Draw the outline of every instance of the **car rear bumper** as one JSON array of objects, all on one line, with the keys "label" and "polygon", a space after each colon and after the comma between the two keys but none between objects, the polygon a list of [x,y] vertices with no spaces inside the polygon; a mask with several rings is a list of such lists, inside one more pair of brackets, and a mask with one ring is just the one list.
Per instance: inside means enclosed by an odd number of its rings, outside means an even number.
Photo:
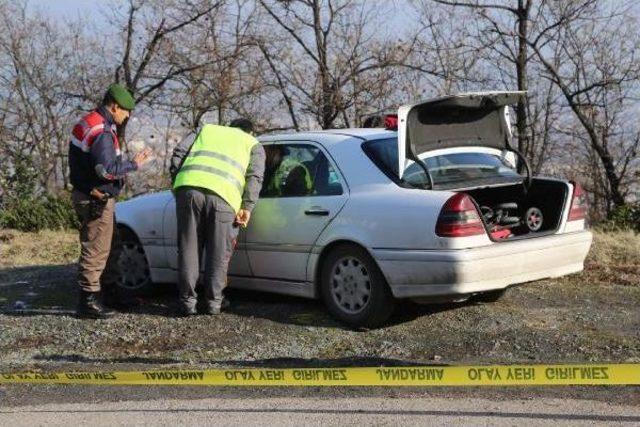
[{"label": "car rear bumper", "polygon": [[489,246],[468,249],[452,250],[374,250],[373,254],[389,284],[394,296],[398,298],[467,294],[502,289],[510,285],[551,277],[555,277],[581,271],[592,241],[592,235],[588,230],[572,233],[500,243]]}]

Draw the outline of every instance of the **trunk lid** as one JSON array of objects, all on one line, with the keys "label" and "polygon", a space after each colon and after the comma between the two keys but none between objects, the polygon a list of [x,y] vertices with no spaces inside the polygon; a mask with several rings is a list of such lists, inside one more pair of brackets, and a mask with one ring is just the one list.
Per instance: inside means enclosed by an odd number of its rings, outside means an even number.
[{"label": "trunk lid", "polygon": [[404,172],[406,158],[415,159],[423,153],[437,149],[456,147],[477,146],[496,148],[501,150],[510,149],[509,141],[512,137],[511,132],[508,106],[515,104],[525,95],[525,91],[492,91],[457,94],[432,99],[416,104],[401,106],[398,111],[398,148],[399,172],[401,179]]}]

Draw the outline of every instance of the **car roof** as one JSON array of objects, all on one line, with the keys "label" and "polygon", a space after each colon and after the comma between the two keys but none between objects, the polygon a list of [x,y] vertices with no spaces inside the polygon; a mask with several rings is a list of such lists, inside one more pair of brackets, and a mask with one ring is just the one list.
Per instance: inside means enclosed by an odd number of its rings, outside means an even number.
[{"label": "car roof", "polygon": [[293,132],[262,135],[258,138],[261,142],[266,142],[286,140],[310,140],[320,142],[324,145],[331,145],[355,139],[355,141],[362,140],[370,140],[388,138],[393,138],[397,137],[397,132],[386,130],[383,128],[346,128],[344,129],[334,129],[313,131]]}]

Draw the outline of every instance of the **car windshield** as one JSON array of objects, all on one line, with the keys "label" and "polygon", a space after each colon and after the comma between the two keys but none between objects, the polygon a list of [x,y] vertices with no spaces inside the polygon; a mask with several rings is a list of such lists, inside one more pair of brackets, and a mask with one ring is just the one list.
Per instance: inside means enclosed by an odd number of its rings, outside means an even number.
[{"label": "car windshield", "polygon": [[[451,153],[422,158],[428,169],[434,187],[445,189],[467,186],[511,182],[523,179],[502,157],[493,154],[480,152],[465,152],[461,153]],[[395,181],[400,181],[398,177],[397,148],[397,142],[395,138],[367,141],[363,146],[364,151],[369,157],[384,173]],[[409,161],[403,175],[402,184],[417,188],[424,188],[429,186],[429,178],[418,163]]]}]

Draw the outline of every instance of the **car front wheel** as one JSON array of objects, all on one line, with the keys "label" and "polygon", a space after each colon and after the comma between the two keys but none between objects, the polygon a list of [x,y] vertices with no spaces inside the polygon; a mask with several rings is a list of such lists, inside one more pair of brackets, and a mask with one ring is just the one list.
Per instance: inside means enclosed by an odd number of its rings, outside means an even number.
[{"label": "car front wheel", "polygon": [[119,235],[114,240],[108,262],[102,277],[102,285],[106,288],[116,288],[118,293],[122,295],[129,295],[133,296],[148,293],[153,287],[150,275],[149,265],[142,245],[134,234],[126,229],[118,230]]},{"label": "car front wheel", "polygon": [[384,278],[376,263],[363,248],[353,245],[343,245],[336,248],[328,254],[322,265],[320,286],[323,300],[331,314],[338,319],[352,326],[372,328],[382,325],[392,314],[394,305],[394,299]]}]

